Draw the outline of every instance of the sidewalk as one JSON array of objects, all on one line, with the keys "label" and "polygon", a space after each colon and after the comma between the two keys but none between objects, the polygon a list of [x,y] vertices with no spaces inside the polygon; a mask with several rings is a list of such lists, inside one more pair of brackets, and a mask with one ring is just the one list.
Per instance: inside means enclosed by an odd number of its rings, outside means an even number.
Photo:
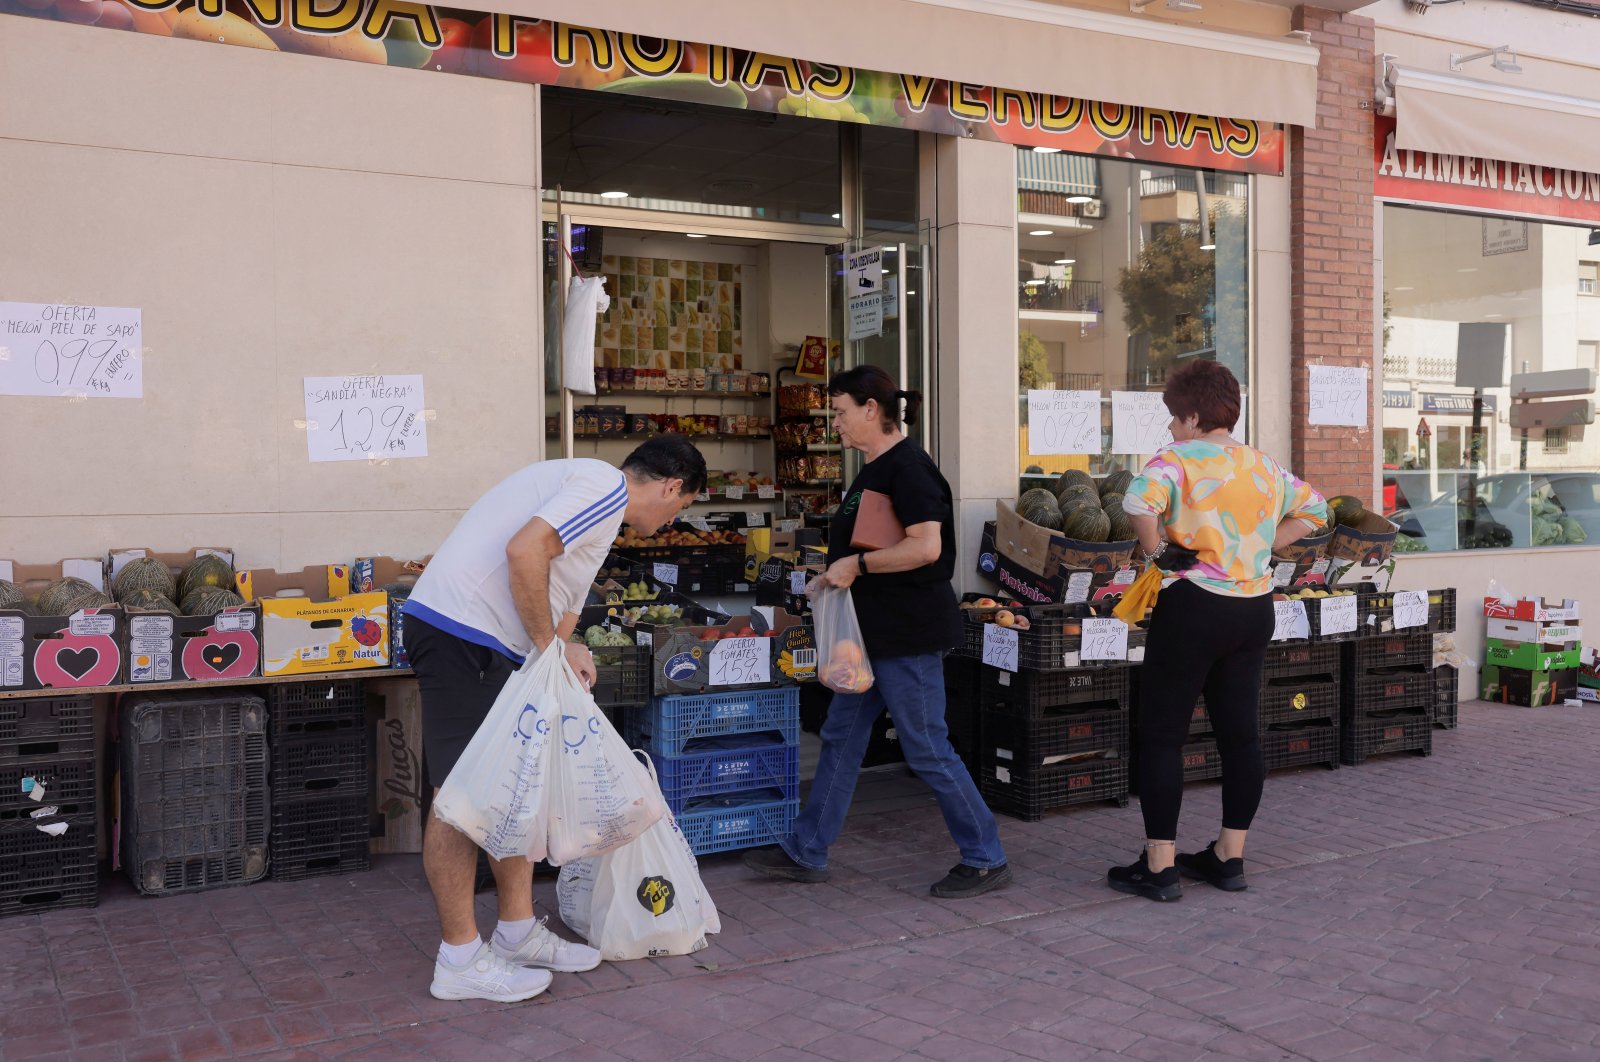
[{"label": "sidewalk", "polygon": [[[1272,774],[1249,854],[1252,889],[1236,895],[1190,885],[1181,903],[1160,905],[1106,890],[1103,870],[1136,854],[1141,835],[1137,806],[1081,808],[1031,824],[1000,818],[1017,881],[1010,889],[969,901],[932,901],[925,890],[956,861],[929,793],[903,773],[864,783],[826,885],[803,886],[751,880],[733,855],[704,859],[703,874],[722,910],[723,934],[696,956],[605,965],[587,975],[559,975],[547,995],[520,1006],[436,1002],[426,992],[438,936],[418,856],[378,858],[368,874],[148,900],[118,879],[104,884],[100,908],[0,920],[0,1059],[255,1057],[409,1059],[629,1058],[832,1059],[1078,1059],[1104,1052],[1140,1059],[1597,1058],[1600,1047],[1600,708],[1525,709],[1463,704],[1460,731],[1436,731],[1433,757],[1381,757],[1362,767]],[[1217,825],[1219,788],[1211,782],[1187,790],[1181,846],[1202,845]],[[542,914],[553,904],[553,878],[535,885]],[[493,896],[481,896],[480,924],[493,927]]]}]

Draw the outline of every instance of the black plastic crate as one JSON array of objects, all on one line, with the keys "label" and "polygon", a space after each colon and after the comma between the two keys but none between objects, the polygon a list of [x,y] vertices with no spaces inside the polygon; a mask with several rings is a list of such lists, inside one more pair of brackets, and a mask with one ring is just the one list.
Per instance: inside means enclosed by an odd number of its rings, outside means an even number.
[{"label": "black plastic crate", "polygon": [[45,696],[0,701],[0,762],[29,757],[84,758],[94,754],[93,696]]},{"label": "black plastic crate", "polygon": [[296,880],[321,875],[364,871],[370,867],[370,832],[367,796],[359,796],[291,803],[274,807],[271,835],[271,876],[276,880]]},{"label": "black plastic crate", "polygon": [[368,792],[371,782],[367,740],[364,734],[332,737],[315,737],[277,740],[272,747],[270,780],[273,803],[356,795]]},{"label": "black plastic crate", "polygon": [[1212,734],[1213,728],[1208,709],[1202,696],[1197,702],[1191,717],[1189,732],[1190,736],[1202,736]]},{"label": "black plastic crate", "polygon": [[1051,761],[1092,753],[1110,752],[1121,758],[1127,757],[1129,733],[1127,711],[1119,707],[1074,709],[1038,716],[986,711],[982,717],[982,741],[979,762],[984,768],[997,764],[1015,771],[1039,771]]},{"label": "black plastic crate", "polygon": [[1109,801],[1125,807],[1128,802],[1128,761],[1124,758],[1104,756],[1048,765],[1036,771],[1011,770],[1001,765],[991,764],[982,768],[978,778],[981,794],[991,809],[1029,821],[1038,821],[1046,811],[1076,805]]},{"label": "black plastic crate", "polygon": [[1267,771],[1306,766],[1320,765],[1335,769],[1339,767],[1338,745],[1339,727],[1333,719],[1270,727],[1262,730],[1261,739],[1265,767]]},{"label": "black plastic crate", "polygon": [[979,701],[980,677],[983,667],[978,660],[964,656],[949,655],[944,659],[944,668],[947,708],[947,715],[957,703],[965,704],[976,712]]},{"label": "black plastic crate", "polygon": [[96,808],[96,772],[93,757],[73,759],[35,758],[20,761],[0,762],[0,825],[19,820],[30,821],[33,813],[47,806],[56,807],[61,816],[94,815]]},{"label": "black plastic crate", "polygon": [[1109,705],[1121,708],[1129,705],[1130,693],[1129,677],[1131,669],[1125,666],[1082,668],[1059,671],[1014,673],[983,665],[981,683],[981,702],[984,713],[997,711],[1026,716],[1037,717],[1051,710],[1074,706]]},{"label": "black plastic crate", "polygon": [[1382,636],[1397,633],[1423,632],[1428,633],[1452,632],[1456,630],[1457,614],[1457,597],[1455,587],[1427,591],[1429,602],[1427,622],[1423,627],[1406,628],[1402,631],[1394,630],[1393,591],[1375,592],[1365,591],[1361,594],[1358,609],[1360,629]]},{"label": "black plastic crate", "polygon": [[596,666],[596,681],[591,691],[598,706],[604,709],[645,706],[650,702],[651,650],[648,646],[632,646],[604,647],[593,650]]},{"label": "black plastic crate", "polygon": [[268,712],[272,737],[275,741],[291,737],[332,736],[342,733],[366,733],[366,683],[359,679],[339,679],[311,682],[275,683],[268,687]]},{"label": "black plastic crate", "polygon": [[1215,737],[1197,737],[1185,744],[1182,750],[1183,775],[1185,784],[1215,779],[1222,775],[1222,764]]},{"label": "black plastic crate", "polygon": [[69,908],[95,907],[97,900],[97,868],[94,815],[90,813],[52,821],[67,822],[68,830],[57,837],[38,830],[32,821],[11,822],[0,825],[0,916]]},{"label": "black plastic crate", "polygon": [[1412,665],[1426,667],[1433,662],[1433,636],[1427,632],[1407,632],[1368,637],[1342,647],[1342,669],[1346,675],[1360,674],[1379,667],[1395,667]]},{"label": "black plastic crate", "polygon": [[1434,714],[1434,723],[1437,728],[1446,729],[1456,729],[1459,722],[1459,680],[1458,669],[1451,665],[1441,665],[1433,670],[1435,685]]},{"label": "black plastic crate", "polygon": [[1337,720],[1340,708],[1340,684],[1335,676],[1317,675],[1294,679],[1276,679],[1262,684],[1259,702],[1259,725],[1263,727],[1318,719]]},{"label": "black plastic crate", "polygon": [[1397,668],[1380,668],[1346,678],[1341,688],[1341,709],[1347,714],[1362,715],[1407,706],[1433,703],[1436,691],[1434,677],[1429,669],[1415,665]]},{"label": "black plastic crate", "polygon": [[1287,644],[1272,644],[1267,648],[1263,668],[1263,682],[1281,678],[1300,678],[1319,675],[1335,676],[1339,674],[1341,648],[1339,644],[1302,642]]},{"label": "black plastic crate", "polygon": [[1373,755],[1401,752],[1409,752],[1424,756],[1432,755],[1433,724],[1431,705],[1394,709],[1342,721],[1339,743],[1339,754],[1342,764],[1360,765]]}]

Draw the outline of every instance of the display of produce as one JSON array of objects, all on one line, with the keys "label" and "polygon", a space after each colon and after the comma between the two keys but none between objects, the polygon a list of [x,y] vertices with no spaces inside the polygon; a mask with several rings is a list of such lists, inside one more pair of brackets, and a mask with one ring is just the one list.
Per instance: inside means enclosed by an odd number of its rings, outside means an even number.
[{"label": "display of produce", "polygon": [[91,594],[99,593],[98,588],[80,578],[68,576],[52,583],[40,592],[36,604],[40,614],[51,616],[66,615],[70,613],[69,604],[76,599],[80,599]]},{"label": "display of produce", "polygon": [[138,592],[153,593],[169,600],[176,594],[176,583],[165,562],[156,558],[142,557],[128,561],[117,574],[113,583],[113,595],[120,604],[129,604],[129,598]]},{"label": "display of produce", "polygon": [[243,598],[232,590],[222,587],[203,585],[196,588],[182,600],[181,607],[184,614],[193,616],[204,615],[214,615],[224,609],[244,604]]},{"label": "display of produce", "polygon": [[625,526],[613,542],[614,548],[693,547],[723,545],[744,546],[746,536],[736,531],[699,531],[679,524],[670,529],[654,536],[640,536],[633,528]]},{"label": "display of produce", "polygon": [[181,603],[202,587],[233,589],[235,585],[235,575],[233,567],[224,559],[208,554],[196,558],[183,569],[178,580],[176,597]]}]

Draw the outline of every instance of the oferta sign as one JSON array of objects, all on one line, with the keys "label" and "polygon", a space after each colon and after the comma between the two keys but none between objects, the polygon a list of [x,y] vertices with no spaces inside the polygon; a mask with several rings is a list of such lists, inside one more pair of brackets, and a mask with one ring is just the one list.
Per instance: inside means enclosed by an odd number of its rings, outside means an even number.
[{"label": "oferta sign", "polygon": [[1283,127],[1249,120],[1196,115],[903,74],[864,70],[739,49],[397,0],[208,0],[178,10],[187,0],[29,0],[8,5],[19,14],[159,35],[377,64],[909,129],[1151,162],[1241,172],[1282,173]]}]

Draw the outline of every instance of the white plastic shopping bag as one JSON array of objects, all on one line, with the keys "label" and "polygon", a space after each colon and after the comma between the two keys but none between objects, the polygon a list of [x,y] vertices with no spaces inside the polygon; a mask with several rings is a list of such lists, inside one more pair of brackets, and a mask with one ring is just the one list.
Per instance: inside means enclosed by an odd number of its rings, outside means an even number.
[{"label": "white plastic shopping bag", "polygon": [[707,946],[706,935],[720,932],[720,917],[698,873],[698,865],[686,840],[669,811],[640,838],[595,860],[585,860],[563,866],[557,884],[558,904],[563,921],[583,937],[609,961],[691,953]]},{"label": "white plastic shopping bag", "polygon": [[816,583],[810,593],[818,654],[817,675],[823,685],[838,693],[862,693],[873,687],[874,675],[866,655],[860,627],[849,590]]},{"label": "white plastic shopping bag", "polygon": [[610,297],[604,290],[605,276],[584,277],[574,276],[570,285],[563,321],[563,362],[566,386],[576,393],[592,395],[596,393],[594,377],[595,363],[595,339],[599,315],[609,309]]},{"label": "white plastic shopping bag", "polygon": [[524,857],[534,861],[545,857],[547,847],[547,811],[550,765],[555,746],[552,736],[562,709],[562,685],[556,681],[566,660],[558,644],[532,657],[510,678],[447,778],[431,806],[440,820],[464,833],[493,858]]},{"label": "white plastic shopping bag", "polygon": [[563,656],[556,671],[561,692],[559,718],[555,720],[546,791],[547,859],[558,865],[603,855],[640,837],[667,812],[658,786],[601,711]]}]

